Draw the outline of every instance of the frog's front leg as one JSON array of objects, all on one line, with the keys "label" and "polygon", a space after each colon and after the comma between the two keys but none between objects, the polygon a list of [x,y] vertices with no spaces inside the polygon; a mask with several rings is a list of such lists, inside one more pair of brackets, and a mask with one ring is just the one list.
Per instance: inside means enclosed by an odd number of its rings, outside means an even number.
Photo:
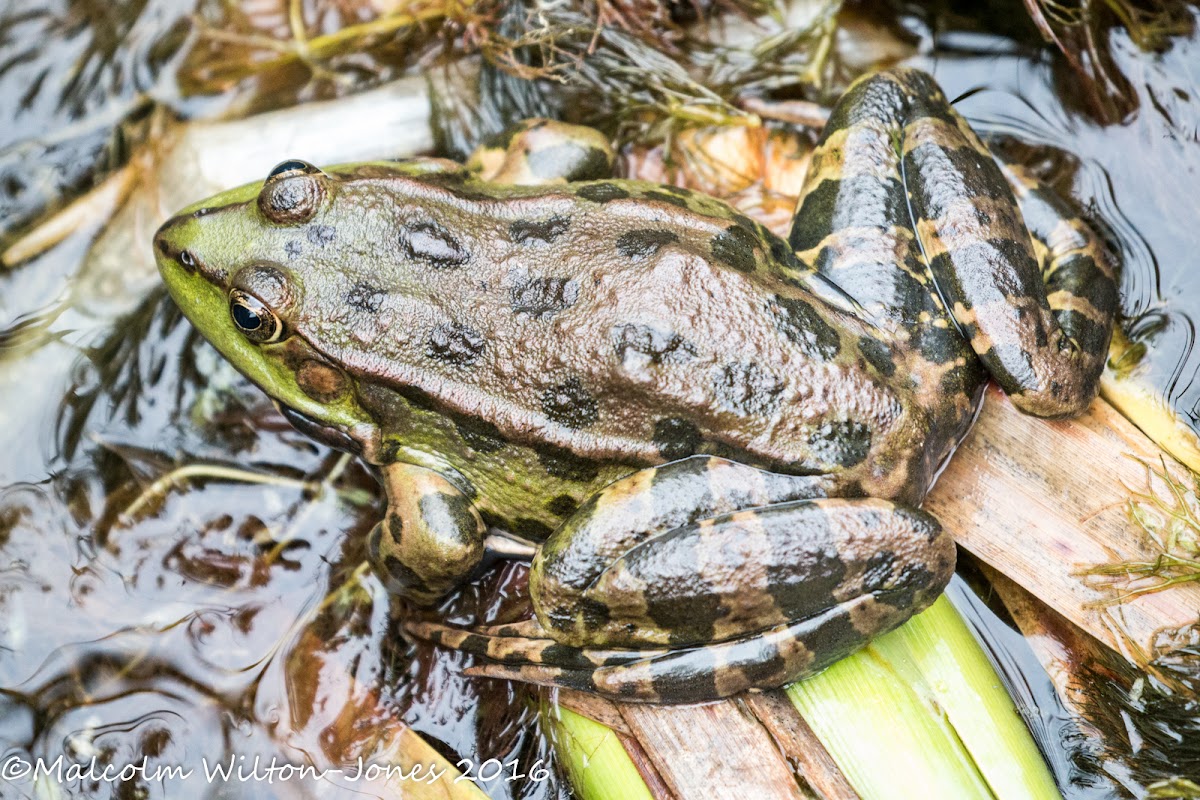
[{"label": "frog's front leg", "polygon": [[374,567],[389,591],[421,604],[432,603],[469,578],[479,566],[484,556],[485,525],[468,497],[444,476],[430,469],[403,463],[394,463],[382,467],[382,479],[388,503],[387,515],[374,528],[368,538],[368,553]]},{"label": "frog's front leg", "polygon": [[427,622],[408,625],[416,635],[483,656],[491,662],[474,669],[477,674],[591,691],[618,699],[675,703],[716,699],[749,689],[774,688],[823,668],[928,606],[947,584],[955,564],[954,544],[931,516],[881,499],[823,499],[824,478],[776,475],[713,457],[698,456],[636,473],[610,485],[588,501],[547,540],[534,559],[530,579],[536,622],[470,631]]}]

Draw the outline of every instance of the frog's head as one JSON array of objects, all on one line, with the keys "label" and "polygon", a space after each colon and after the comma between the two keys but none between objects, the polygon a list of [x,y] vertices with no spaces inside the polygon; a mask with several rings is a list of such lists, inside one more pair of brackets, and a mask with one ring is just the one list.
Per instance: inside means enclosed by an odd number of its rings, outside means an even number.
[{"label": "frog's head", "polygon": [[319,260],[287,260],[285,244],[327,207],[337,179],[302,161],[285,161],[272,170],[266,181],[233,189],[186,208],[164,224],[154,236],[154,249],[158,267],[174,300],[199,331],[232,364],[280,404],[291,419],[315,437],[343,447],[362,440],[372,422],[357,402],[353,378],[312,346],[308,332],[312,309],[306,306],[305,295],[319,296],[330,275]]}]

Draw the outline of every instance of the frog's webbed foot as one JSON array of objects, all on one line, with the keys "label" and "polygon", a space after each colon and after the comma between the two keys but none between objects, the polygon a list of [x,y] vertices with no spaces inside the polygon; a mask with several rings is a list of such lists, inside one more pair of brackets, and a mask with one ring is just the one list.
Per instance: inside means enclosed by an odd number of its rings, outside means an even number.
[{"label": "frog's webbed foot", "polygon": [[588,690],[618,699],[660,702],[691,702],[719,698],[748,689],[777,687],[830,664],[929,605],[948,582],[955,560],[953,543],[929,515],[877,499],[811,499],[821,493],[823,478],[776,475],[712,457],[695,457],[639,472],[610,485],[588,501],[547,540],[534,559],[529,582],[537,623],[472,630],[427,623],[410,624],[410,632],[478,655],[490,662],[476,669],[480,674]]},{"label": "frog's webbed foot", "polygon": [[855,616],[865,616],[892,629],[911,614],[894,612],[885,620],[870,595],[862,595],[815,616],[718,643],[681,648],[622,648],[572,647],[563,645],[532,619],[526,627],[515,625],[465,629],[432,622],[407,622],[405,628],[411,635],[482,658],[486,662],[466,669],[465,674],[584,691],[627,702],[678,703],[702,702],[743,692],[773,688],[811,675],[852,652],[867,641],[868,634],[838,635],[855,629]]}]

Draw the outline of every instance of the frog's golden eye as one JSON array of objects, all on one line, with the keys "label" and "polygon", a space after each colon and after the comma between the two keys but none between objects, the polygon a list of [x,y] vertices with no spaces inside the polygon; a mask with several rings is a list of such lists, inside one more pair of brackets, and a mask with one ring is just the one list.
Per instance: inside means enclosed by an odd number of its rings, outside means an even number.
[{"label": "frog's golden eye", "polygon": [[284,326],[278,316],[256,297],[246,292],[234,289],[230,295],[230,313],[235,326],[248,338],[258,343],[269,343],[277,341],[282,337]]}]

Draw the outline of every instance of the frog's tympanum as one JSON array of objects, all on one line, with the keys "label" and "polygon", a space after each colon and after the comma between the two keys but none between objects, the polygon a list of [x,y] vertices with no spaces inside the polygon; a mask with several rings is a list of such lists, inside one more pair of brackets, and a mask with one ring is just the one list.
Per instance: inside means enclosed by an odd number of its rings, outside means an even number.
[{"label": "frog's tympanum", "polygon": [[377,572],[393,592],[429,604],[478,574],[494,544],[526,540],[535,620],[477,630],[410,621],[411,633],[479,655],[478,673],[650,702],[687,702],[781,685],[821,669],[928,606],[944,588],[955,566],[954,542],[918,504],[972,421],[989,375],[1024,412],[1052,418],[1081,413],[1096,393],[1117,301],[1113,268],[1096,236],[1047,190],[997,163],[927,74],[898,69],[859,80],[837,104],[822,136],[787,241],[716,199],[671,186],[605,178],[613,153],[595,131],[542,121],[528,124],[466,167],[436,158],[318,168],[301,161],[284,161],[264,180],[193,205],[163,225],[154,242],[159,266],[177,304],[219,351],[275,400],[300,431],[359,455],[377,470],[387,497],[387,514],[370,535],[369,549]]}]

